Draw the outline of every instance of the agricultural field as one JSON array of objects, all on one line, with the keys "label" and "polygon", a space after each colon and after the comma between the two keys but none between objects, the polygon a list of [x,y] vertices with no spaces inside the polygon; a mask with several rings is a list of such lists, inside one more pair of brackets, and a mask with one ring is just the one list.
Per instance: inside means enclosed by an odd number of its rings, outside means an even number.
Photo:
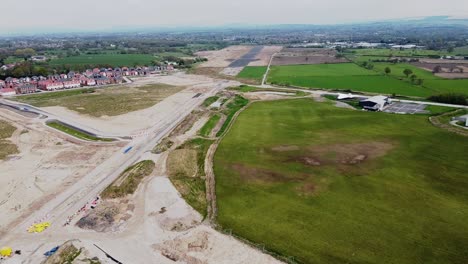
[{"label": "agricultural field", "polygon": [[406,49],[402,50],[396,49],[377,48],[375,49],[348,49],[345,53],[354,55],[365,56],[373,56],[388,57],[392,56],[397,57],[420,57],[435,56],[439,56],[450,55],[451,53],[444,51],[425,50],[415,49]]},{"label": "agricultural field", "polygon": [[430,90],[387,76],[375,71],[368,70],[351,63],[343,63],[341,64],[296,65],[284,66],[273,66],[268,77],[268,81],[273,84],[291,85],[309,88],[337,89],[344,90],[349,90],[373,93],[393,94],[425,97],[433,94]]},{"label": "agricultural field", "polygon": [[468,245],[468,176],[466,172],[466,151],[468,144],[466,138],[435,127],[427,121],[427,115],[401,115],[367,112],[338,108],[331,103],[317,103],[310,99],[297,99],[254,103],[241,114],[234,125],[220,144],[214,158],[218,212],[218,222],[223,229],[232,229],[233,233],[265,247],[269,250],[287,256],[291,256],[300,263],[441,263],[464,263],[468,257],[466,249]]},{"label": "agricultural field", "polygon": [[155,60],[154,56],[146,54],[81,54],[83,55],[60,58],[51,60],[49,64],[53,66],[56,65],[99,65],[97,64],[106,65],[110,65],[114,67],[120,67],[124,66],[131,67],[137,65],[149,65]]},{"label": "agricultural field", "polygon": [[405,69],[409,69],[419,78],[423,79],[424,81],[422,86],[430,91],[434,94],[443,93],[462,93],[468,95],[468,79],[446,79],[436,76],[431,72],[406,63],[399,63],[395,64],[391,63],[373,63],[375,70],[383,74],[384,74],[384,69],[387,67],[391,69],[391,73],[389,75],[404,81],[410,83],[410,79],[406,77],[403,72]]},{"label": "agricultural field", "polygon": [[15,100],[39,107],[56,106],[62,106],[74,111],[96,117],[107,116],[114,116],[143,109],[148,108],[168,97],[184,89],[184,87],[178,86],[174,86],[163,84],[151,84],[143,86],[137,87],[122,86],[99,89],[81,89],[58,92],[50,93],[38,94],[16,97]]},{"label": "agricultural field", "polygon": [[336,50],[332,49],[318,48],[284,48],[280,53],[275,56],[272,62],[272,65],[289,65],[312,64],[335,63],[344,63],[349,61],[343,57],[338,57]]},{"label": "agricultural field", "polygon": [[454,52],[455,54],[466,55],[468,56],[468,46],[464,46],[462,47],[458,47],[454,49]]},{"label": "agricultural field", "polygon": [[259,81],[261,81],[267,69],[267,67],[265,66],[247,66],[236,76],[243,79],[251,79]]}]

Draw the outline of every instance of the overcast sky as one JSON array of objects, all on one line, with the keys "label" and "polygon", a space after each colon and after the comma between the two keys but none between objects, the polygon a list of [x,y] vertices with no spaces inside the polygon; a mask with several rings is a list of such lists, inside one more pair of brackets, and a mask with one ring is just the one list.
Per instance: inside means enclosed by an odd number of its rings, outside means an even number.
[{"label": "overcast sky", "polygon": [[468,16],[468,0],[314,0],[76,0],[72,1],[62,0],[0,0],[0,33],[11,33],[35,30],[48,31],[57,29],[96,30],[117,29],[122,26],[173,26],[177,25],[188,26],[199,26],[237,24],[330,24],[426,16],[441,15]]}]

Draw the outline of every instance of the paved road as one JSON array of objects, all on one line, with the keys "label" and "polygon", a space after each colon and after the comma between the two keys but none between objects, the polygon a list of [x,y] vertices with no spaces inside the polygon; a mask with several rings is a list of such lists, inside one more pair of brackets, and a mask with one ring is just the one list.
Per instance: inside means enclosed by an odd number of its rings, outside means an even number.
[{"label": "paved road", "polygon": [[[129,166],[140,159],[145,152],[151,151],[154,146],[164,137],[168,134],[188,115],[208,97],[213,95],[223,88],[225,81],[220,81],[210,92],[197,97],[190,98],[185,102],[180,102],[180,107],[171,115],[164,120],[161,120],[153,125],[149,130],[148,135],[134,140],[111,157],[64,191],[33,212],[19,223],[11,227],[5,237],[2,237],[0,244],[8,244],[16,239],[15,238],[34,235],[26,233],[27,228],[38,219],[45,218],[53,224],[44,232],[40,234],[36,234],[33,236],[49,236],[65,232],[63,225],[69,217],[79,210],[82,206],[91,201],[104,189],[109,185]],[[129,147],[133,147],[131,151],[125,154],[123,151]]]},{"label": "paved road", "polygon": [[48,121],[55,120],[65,123],[78,128],[82,130],[86,131],[98,137],[105,138],[119,138],[131,136],[130,135],[118,133],[105,133],[96,129],[80,123],[68,118],[54,115],[53,113],[49,112],[31,105],[5,99],[0,99],[0,105],[4,105],[21,109],[25,109],[27,111],[31,112],[36,113],[43,116],[47,116],[48,117],[43,119],[44,123]]}]

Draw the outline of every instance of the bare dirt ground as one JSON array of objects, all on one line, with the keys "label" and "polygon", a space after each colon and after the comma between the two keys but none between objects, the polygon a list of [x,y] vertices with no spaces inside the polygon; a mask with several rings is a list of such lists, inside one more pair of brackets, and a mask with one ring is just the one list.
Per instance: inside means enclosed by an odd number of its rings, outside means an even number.
[{"label": "bare dirt ground", "polygon": [[123,263],[175,263],[216,263],[281,263],[270,256],[250,247],[231,237],[221,234],[210,227],[201,223],[202,219],[200,215],[185,203],[166,176],[154,176],[144,183],[132,199],[135,203],[134,214],[118,231],[110,231],[99,234],[93,231],[83,230],[75,226],[69,226],[66,233],[58,234],[53,234],[53,238],[43,238],[35,241],[31,239],[32,235],[19,238],[11,246],[15,249],[21,249],[23,254],[8,260],[4,263],[37,263],[45,258],[42,254],[54,246],[59,245],[73,237],[80,241],[80,247],[83,246],[88,252],[89,256],[98,257],[102,263],[114,263],[109,259],[92,244],[96,244],[112,256]]},{"label": "bare dirt ground", "polygon": [[54,113],[57,116],[73,120],[78,123],[82,124],[86,127],[92,127],[104,133],[111,133],[119,132],[137,136],[145,133],[150,124],[154,124],[168,115],[171,115],[179,109],[180,105],[191,100],[197,93],[208,93],[218,85],[225,87],[234,86],[238,84],[237,82],[225,82],[207,77],[198,75],[192,75],[181,73],[164,76],[153,76],[136,80],[136,81],[130,85],[137,86],[153,83],[160,83],[169,84],[177,86],[186,86],[188,88],[165,99],[161,102],[149,108],[132,112],[118,116],[108,117],[104,116],[99,118],[80,114],[63,107],[54,106],[41,108],[46,111]]},{"label": "bare dirt ground", "polygon": [[336,56],[337,54],[335,50],[327,49],[301,48],[285,48],[279,53],[275,56],[272,62],[272,65],[286,65],[309,64],[334,63],[344,63],[349,61],[344,58],[337,58]]},{"label": "bare dirt ground", "polygon": [[256,57],[257,60],[253,62],[252,62],[247,66],[267,66],[269,63],[272,55],[281,51],[284,48],[281,46],[264,46],[264,47]]},{"label": "bare dirt ground", "polygon": [[204,51],[196,53],[197,56],[206,58],[209,60],[203,63],[198,67],[214,67],[219,68],[219,67],[223,68],[227,67],[234,61],[240,58],[251,50],[253,46],[230,46],[221,50],[211,51]]},{"label": "bare dirt ground", "polygon": [[220,73],[224,75],[231,76],[236,76],[245,68],[241,67],[228,67],[224,69],[220,72]]},{"label": "bare dirt ground", "polygon": [[8,121],[18,128],[10,140],[17,145],[20,153],[0,162],[0,210],[3,214],[0,218],[0,231],[24,213],[43,203],[47,199],[84,175],[98,164],[109,157],[119,147],[113,146],[79,145],[63,139],[40,123],[0,108],[0,119]]},{"label": "bare dirt ground", "polygon": [[425,59],[418,62],[412,63],[413,65],[425,70],[432,72],[435,67],[440,66],[442,72],[434,74],[437,76],[443,78],[449,79],[453,79],[468,78],[468,63],[462,61],[460,62],[455,61],[451,60],[437,60]]}]

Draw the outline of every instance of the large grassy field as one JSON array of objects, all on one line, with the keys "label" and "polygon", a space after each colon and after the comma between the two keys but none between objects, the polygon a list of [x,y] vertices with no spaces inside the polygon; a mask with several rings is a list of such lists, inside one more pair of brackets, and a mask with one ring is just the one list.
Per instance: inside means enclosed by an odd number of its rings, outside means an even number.
[{"label": "large grassy field", "polygon": [[52,65],[67,65],[65,64],[74,65],[84,65],[88,64],[92,65],[101,64],[108,64],[114,67],[120,66],[128,66],[128,67],[136,65],[149,65],[156,58],[151,55],[145,54],[83,54],[83,55],[67,57],[56,59],[51,60],[50,63]]},{"label": "large grassy field", "polygon": [[336,89],[349,90],[376,93],[393,94],[424,97],[433,94],[430,90],[381,74],[375,71],[368,70],[351,63],[345,63],[341,64],[298,65],[282,66],[273,66],[269,74],[268,81],[271,83],[282,84],[313,88]]},{"label": "large grassy field", "polygon": [[267,69],[267,67],[265,66],[246,66],[237,76],[237,77],[245,79],[252,79],[261,81]]},{"label": "large grassy field", "polygon": [[114,116],[151,107],[169,96],[178,92],[184,89],[184,87],[174,86],[163,84],[153,84],[139,87],[129,87],[125,86],[119,87],[113,87],[93,90],[85,89],[81,89],[31,95],[16,97],[15,100],[39,107],[54,106],[62,106],[77,112],[97,117],[105,115],[110,116]]},{"label": "large grassy field", "polygon": [[233,127],[219,145],[214,162],[218,210],[218,221],[222,228],[231,229],[236,234],[263,245],[268,249],[294,258],[302,263],[388,263],[411,264],[418,263],[465,264],[468,257],[468,176],[466,169],[467,138],[436,128],[429,123],[426,116],[374,113],[337,108],[329,103],[317,103],[309,99],[254,103],[240,115]]}]

